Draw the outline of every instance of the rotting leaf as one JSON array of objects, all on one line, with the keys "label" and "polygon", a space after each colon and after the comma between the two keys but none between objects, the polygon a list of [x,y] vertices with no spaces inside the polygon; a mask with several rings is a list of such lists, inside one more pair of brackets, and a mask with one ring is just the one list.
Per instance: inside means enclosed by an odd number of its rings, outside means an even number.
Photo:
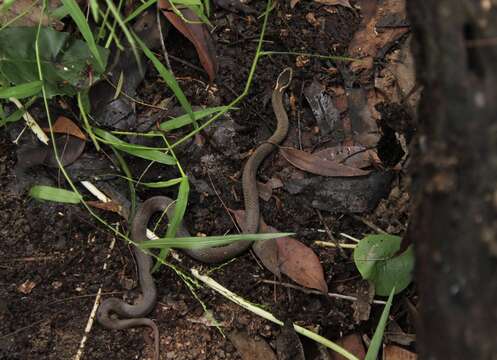
[{"label": "rotting leaf", "polygon": [[230,340],[241,356],[243,360],[261,359],[270,360],[277,360],[276,356],[273,351],[269,345],[264,339],[260,338],[253,339],[248,333],[235,330],[227,334],[229,340]]},{"label": "rotting leaf", "polygon": [[414,360],[418,359],[416,354],[397,346],[389,344],[383,349],[383,355],[382,359],[385,360]]},{"label": "rotting leaf", "polygon": [[[328,289],[324,276],[324,271],[317,255],[308,247],[299,241],[290,237],[282,237],[282,238],[259,241],[254,244],[253,249],[256,254],[266,267],[269,270],[278,277],[283,273],[300,285],[327,293]],[[232,211],[237,222],[243,230],[245,226],[245,210]],[[278,230],[266,224],[261,217],[259,228],[259,233],[266,233],[279,232]]]},{"label": "rotting leaf", "polygon": [[20,26],[33,27],[38,25],[41,19],[42,26],[50,25],[59,30],[65,25],[62,22],[50,16],[51,11],[59,6],[60,6],[60,0],[52,0],[48,1],[48,11],[42,14],[43,1],[25,0],[15,0],[9,8],[5,11],[0,11],[0,24],[4,25],[5,23],[11,22],[9,26]]},{"label": "rotting leaf", "polygon": [[118,203],[113,201],[104,202],[98,201],[87,201],[86,203],[91,206],[99,209],[107,211],[116,213],[121,215],[122,213],[122,208],[121,204]]},{"label": "rotting leaf", "polygon": [[[51,128],[54,133],[59,133],[71,135],[80,139],[84,141],[86,140],[86,136],[73,121],[63,116],[59,116]],[[50,132],[50,128],[44,128],[43,130],[48,133]]]},{"label": "rotting leaf", "polygon": [[218,64],[213,40],[206,26],[195,12],[187,7],[179,10],[183,17],[189,22],[185,22],[180,16],[173,12],[171,4],[166,0],[159,0],[159,7],[164,15],[176,29],[192,42],[196,49],[199,59],[211,82],[216,78]]},{"label": "rotting leaf", "polygon": [[[337,340],[336,343],[358,358],[363,360],[366,354],[364,345],[360,335],[361,334],[355,333],[348,335]],[[346,360],[346,358],[341,355],[337,353],[333,352],[332,354],[332,360]]]},{"label": "rotting leaf", "polygon": [[294,166],[302,170],[318,175],[334,177],[351,177],[368,175],[371,171],[359,169],[349,166],[343,165],[335,161],[324,160],[323,158],[307,152],[291,148],[284,148],[280,148],[280,152],[284,158]]},{"label": "rotting leaf", "polygon": [[366,70],[368,73],[373,67],[373,59],[383,50],[408,31],[408,26],[390,27],[383,27],[380,32],[377,28],[379,22],[386,18],[405,18],[405,0],[388,0],[382,1],[380,5],[376,5],[376,1],[364,0],[368,8],[364,11],[365,15],[359,29],[354,35],[349,45],[348,54],[350,57],[363,59],[351,62],[350,68],[355,72]]}]

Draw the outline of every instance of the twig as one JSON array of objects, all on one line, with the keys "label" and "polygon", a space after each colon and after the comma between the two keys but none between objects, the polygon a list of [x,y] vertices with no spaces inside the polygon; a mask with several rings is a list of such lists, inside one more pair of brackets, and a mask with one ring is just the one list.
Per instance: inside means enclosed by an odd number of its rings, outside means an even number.
[{"label": "twig", "polygon": [[[96,295],[92,310],[88,319],[83,336],[76,354],[73,360],[80,360],[83,355],[84,350],[86,342],[91,331],[96,315],[97,310],[99,305],[102,292],[102,286],[100,286]],[[102,267],[103,271],[107,270],[107,265],[111,255],[111,253],[115,245],[116,240],[115,236],[111,242],[109,248],[107,256]]]},{"label": "twig", "polygon": [[362,222],[373,230],[377,232],[378,233],[384,234],[388,234],[388,233],[370,221],[360,216],[354,214],[350,214],[353,218]]},{"label": "twig", "polygon": [[324,241],[323,241],[318,240],[314,241],[314,244],[325,247],[333,247],[341,249],[353,249],[358,245],[354,244],[345,244],[328,242]]},{"label": "twig", "polygon": [[[260,282],[270,284],[280,285],[289,288],[295,289],[303,292],[309,294],[323,295],[323,293],[317,290],[309,289],[288,283],[285,283],[277,281],[261,279]],[[348,300],[353,301],[357,301],[357,298],[353,296],[345,295],[331,292],[326,294],[332,298],[336,298]],[[385,301],[377,300],[373,300],[373,304],[384,305],[387,303]]]},{"label": "twig", "polygon": [[161,19],[160,15],[161,13],[158,7],[157,8],[156,13],[157,25],[159,32],[160,40],[163,53],[166,64],[166,65],[174,78],[176,76],[175,75],[172,69],[169,59],[168,53],[166,49],[163,35],[161,23]]},{"label": "twig", "polygon": [[228,214],[239,233],[241,233],[241,231],[237,223],[233,217],[229,209],[226,205],[221,197],[218,192],[214,184],[209,171],[207,171],[207,174],[209,178],[211,185],[212,188],[214,192],[220,201],[225,210]]}]

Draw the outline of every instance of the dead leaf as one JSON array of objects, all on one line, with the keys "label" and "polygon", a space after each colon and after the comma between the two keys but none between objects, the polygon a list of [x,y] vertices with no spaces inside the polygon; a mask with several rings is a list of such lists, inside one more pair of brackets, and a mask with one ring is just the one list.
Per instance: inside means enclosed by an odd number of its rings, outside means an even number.
[{"label": "dead leaf", "polygon": [[214,43],[210,34],[206,26],[193,11],[187,8],[179,10],[184,18],[190,22],[185,22],[182,18],[172,11],[172,8],[168,0],[159,0],[159,7],[164,15],[177,30],[181,32],[184,36],[190,40],[195,47],[201,63],[204,69],[207,73],[211,82],[213,82],[217,73],[217,58]]},{"label": "dead leaf", "polygon": [[331,161],[356,168],[365,168],[375,164],[381,164],[381,161],[375,151],[359,145],[349,146],[338,145],[317,151],[313,154],[323,159],[324,160]]},{"label": "dead leaf", "polygon": [[120,214],[122,213],[122,206],[116,202],[112,201],[107,202],[93,201],[87,201],[86,203],[91,206],[96,208],[115,213]]},{"label": "dead leaf", "polygon": [[26,280],[26,281],[19,286],[18,286],[17,290],[22,293],[25,294],[29,294],[37,284],[34,282],[30,280]]},{"label": "dead leaf", "polygon": [[229,332],[228,337],[241,356],[243,360],[263,359],[272,360],[277,360],[276,356],[271,348],[267,342],[263,339],[259,337],[253,338],[249,336],[246,332],[236,331]]},{"label": "dead leaf", "polygon": [[371,172],[367,170],[363,170],[349,166],[343,165],[335,161],[329,161],[310,153],[296,149],[290,148],[280,148],[280,152],[284,158],[294,166],[302,170],[319,175],[333,177],[351,177],[368,175]]},{"label": "dead leaf", "polygon": [[[360,334],[354,333],[337,340],[336,343],[354,355],[359,359],[364,359],[366,354],[362,340]],[[332,352],[332,360],[346,360],[346,358],[336,352]]]},{"label": "dead leaf", "polygon": [[50,25],[59,30],[63,29],[64,24],[60,21],[52,18],[48,15],[51,11],[60,6],[60,0],[52,0],[48,1],[48,7],[45,12],[45,14],[42,14],[42,2],[31,0],[15,0],[8,10],[0,12],[0,24],[4,25],[4,24],[17,18],[14,22],[10,23],[10,26],[21,26],[30,27],[37,26],[41,20],[42,25],[46,26]]},{"label": "dead leaf", "polygon": [[290,2],[290,6],[292,10],[296,5],[297,5],[300,0],[291,0]]},{"label": "dead leaf", "polygon": [[[299,241],[290,237],[281,238],[255,242],[253,248],[254,251],[266,268],[279,277],[281,272],[302,286],[319,290],[327,294],[328,288],[324,276],[324,271],[317,255],[308,247]],[[232,212],[237,222],[243,230],[245,226],[245,210],[236,210]],[[260,218],[259,233],[276,233],[280,231],[266,224],[262,218]]]},{"label": "dead leaf", "polygon": [[[63,116],[59,116],[53,125],[52,129],[54,133],[59,133],[71,135],[84,141],[86,141],[86,137],[84,133],[80,129],[73,121]],[[50,128],[43,128],[44,131],[48,133],[50,132]]]},{"label": "dead leaf", "polygon": [[353,317],[355,322],[358,323],[369,320],[370,313],[371,309],[371,305],[374,298],[375,292],[374,284],[367,280],[360,280],[357,286],[356,293],[356,301],[352,302],[352,307],[354,311]]},{"label": "dead leaf", "polygon": [[269,201],[272,195],[272,187],[270,182],[269,181],[265,183],[264,183],[257,181],[257,188],[259,195],[259,197],[265,201]]},{"label": "dead leaf", "polygon": [[350,8],[352,8],[351,4],[350,4],[349,0],[313,0],[317,3],[332,6],[342,6]]},{"label": "dead leaf", "polygon": [[296,332],[293,324],[290,319],[286,319],[280,333],[277,337],[276,342],[276,347],[278,358],[278,360],[305,360],[304,349],[299,337]]},{"label": "dead leaf", "polygon": [[366,10],[362,12],[364,17],[359,29],[354,35],[349,45],[348,52],[349,56],[355,58],[362,58],[363,59],[351,62],[350,69],[355,73],[365,70],[368,72],[373,68],[373,60],[380,51],[384,49],[408,31],[408,26],[386,26],[379,29],[377,27],[381,22],[385,22],[385,19],[399,20],[406,19],[405,8],[405,0],[388,0],[382,1],[380,5],[376,5],[376,1],[366,0],[361,1],[361,8]]},{"label": "dead leaf", "polygon": [[387,345],[383,350],[383,355],[382,359],[385,360],[413,360],[417,359],[417,354],[411,352],[400,347],[393,345]]}]

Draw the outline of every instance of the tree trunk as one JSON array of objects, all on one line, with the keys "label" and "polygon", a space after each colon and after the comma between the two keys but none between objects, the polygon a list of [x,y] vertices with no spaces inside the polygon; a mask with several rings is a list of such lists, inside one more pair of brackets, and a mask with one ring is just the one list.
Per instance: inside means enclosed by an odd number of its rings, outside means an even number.
[{"label": "tree trunk", "polygon": [[413,176],[414,210],[408,233],[416,247],[417,279],[420,295],[419,352],[421,359],[497,359],[497,9],[494,0],[439,0],[435,1],[406,1],[416,43],[415,53],[418,78],[424,89],[419,111],[420,132],[414,154]]}]

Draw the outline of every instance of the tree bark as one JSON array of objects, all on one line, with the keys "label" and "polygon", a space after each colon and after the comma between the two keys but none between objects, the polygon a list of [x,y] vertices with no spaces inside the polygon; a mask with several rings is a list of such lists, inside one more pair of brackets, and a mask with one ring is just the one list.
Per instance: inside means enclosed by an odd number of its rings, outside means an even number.
[{"label": "tree bark", "polygon": [[420,359],[497,359],[497,10],[494,0],[438,0],[434,1],[406,1],[416,43],[415,52],[418,79],[424,88],[419,110],[420,132],[414,151],[413,180],[414,211],[407,235],[415,245],[417,266],[416,275],[420,298],[420,320],[418,334]]}]

